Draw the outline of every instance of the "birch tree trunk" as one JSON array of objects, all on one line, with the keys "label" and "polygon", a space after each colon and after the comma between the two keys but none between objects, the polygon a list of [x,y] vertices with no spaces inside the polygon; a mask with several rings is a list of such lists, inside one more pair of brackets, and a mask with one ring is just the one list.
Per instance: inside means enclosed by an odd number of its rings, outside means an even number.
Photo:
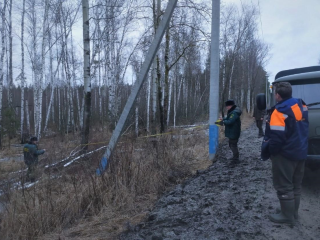
[{"label": "birch tree trunk", "polygon": [[58,111],[59,127],[59,132],[61,132],[62,119],[61,116],[62,115],[61,108],[61,101],[60,88],[57,89],[58,99]]},{"label": "birch tree trunk", "polygon": [[116,85],[116,73],[115,44],[116,38],[115,15],[114,11],[115,11],[113,7],[111,7],[109,11],[108,27],[110,36],[109,40],[109,44],[108,61],[109,69],[108,73],[109,85],[109,119],[113,122],[115,123],[117,114]]},{"label": "birch tree trunk", "polygon": [[83,51],[84,57],[84,99],[85,103],[84,110],[84,126],[82,132],[82,142],[80,142],[84,145],[83,150],[87,150],[88,146],[89,134],[90,123],[91,113],[91,90],[90,67],[90,46],[89,23],[89,5],[88,0],[82,0],[83,16],[83,37],[84,53]]},{"label": "birch tree trunk", "polygon": [[135,115],[135,129],[136,137],[140,136],[139,135],[139,108],[138,104],[140,101],[140,97],[138,97],[136,102]]},{"label": "birch tree trunk", "polygon": [[0,147],[2,147],[2,140],[1,142],[2,134],[2,101],[3,89],[3,85],[4,75],[3,70],[5,50],[5,19],[6,1],[1,9],[2,10],[1,17],[2,26],[1,29],[1,46],[2,46],[1,50],[0,61]]},{"label": "birch tree trunk", "polygon": [[163,113],[161,114],[163,117],[164,118],[159,121],[162,121],[161,126],[164,126],[164,130],[163,128],[162,131],[163,133],[166,129],[168,118],[168,109],[169,85],[169,73],[170,69],[169,64],[170,42],[170,36],[169,27],[166,32],[165,40],[166,38],[165,45],[165,57],[164,55],[165,61],[165,69],[164,84],[163,89],[164,87],[163,94]]},{"label": "birch tree trunk", "polygon": [[[54,83],[54,77],[56,74],[53,75],[53,60],[51,44],[51,34],[49,30],[48,35],[48,40],[50,49],[49,54],[50,52],[50,80],[51,92],[50,99],[48,104],[46,117],[45,121],[45,125],[43,131],[46,134],[48,122],[50,117],[50,113],[53,114],[51,111],[51,107],[53,110],[52,104],[53,106],[54,96],[54,92],[55,88]],[[55,73],[57,73],[60,63],[60,61],[58,61],[58,64],[57,69]]]},{"label": "birch tree trunk", "polygon": [[234,64],[235,59],[233,57],[232,59],[232,64],[229,80],[229,86],[228,95],[228,99],[232,98],[231,97],[232,83],[232,79],[234,70],[234,66],[235,62]]},{"label": "birch tree trunk", "polygon": [[9,105],[12,109],[13,107],[13,69],[12,60],[13,56],[12,33],[12,0],[10,0],[9,3],[9,24],[8,28],[9,46],[9,77],[8,75],[9,83],[9,95],[8,93],[9,99]]},{"label": "birch tree trunk", "polygon": [[146,115],[147,119],[147,133],[151,132],[150,131],[150,105],[151,95],[151,91],[152,75],[152,70],[151,73],[148,78],[147,96],[147,117]]},{"label": "birch tree trunk", "polygon": [[25,101],[26,107],[25,105],[26,112],[26,116],[27,120],[26,118],[27,124],[27,128],[29,134],[30,132],[30,126],[31,128],[30,124],[30,120],[29,107],[28,99],[26,99]]},{"label": "birch tree trunk", "polygon": [[[24,111],[25,113],[24,107],[24,103],[25,81],[25,76],[24,67],[25,69],[24,63],[25,65],[24,58],[24,27],[25,9],[25,0],[23,0],[22,14],[21,27],[21,68],[21,119],[20,123],[21,135],[20,134],[21,141],[21,145],[24,141],[23,134],[24,130],[23,125],[24,127]],[[0,110],[1,112],[1,107]]]},{"label": "birch tree trunk", "polygon": [[158,103],[157,97],[158,93],[157,80],[157,66],[156,61],[157,63],[157,57],[155,57],[153,63],[153,69],[151,77],[152,91],[152,107],[151,126],[151,135],[157,134],[156,133],[156,123],[157,105],[157,101]]},{"label": "birch tree trunk", "polygon": [[45,8],[43,22],[43,30],[42,28],[43,34],[42,40],[41,57],[40,76],[39,82],[38,101],[38,110],[37,108],[38,114],[38,127],[37,134],[39,140],[41,136],[42,124],[42,108],[43,88],[43,84],[45,72],[45,63],[46,47],[47,35],[48,27],[47,25],[48,17],[49,1],[47,0],[45,2]]},{"label": "birch tree trunk", "polygon": [[[158,95],[159,88],[158,86],[160,82],[160,80],[158,72],[160,71],[158,67],[158,61],[159,57],[157,54],[154,59],[153,66],[152,87],[152,116],[151,133],[152,135],[156,134],[156,127],[157,123],[156,119],[157,115],[157,106],[161,104],[161,102],[159,102]],[[158,26],[160,19],[161,4],[161,0],[153,0],[153,11],[154,31],[154,35],[156,34]]]},{"label": "birch tree trunk", "polygon": [[168,95],[169,93],[168,100],[168,106],[167,113],[166,126],[170,125],[169,124],[170,116],[171,107],[172,91],[173,80],[171,78],[169,81],[169,90],[167,91],[169,91]]}]

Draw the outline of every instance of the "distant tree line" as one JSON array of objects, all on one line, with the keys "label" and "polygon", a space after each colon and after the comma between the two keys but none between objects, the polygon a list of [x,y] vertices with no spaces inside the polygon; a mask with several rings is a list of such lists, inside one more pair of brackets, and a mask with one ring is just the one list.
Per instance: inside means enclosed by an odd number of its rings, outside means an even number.
[{"label": "distant tree line", "polygon": [[[165,9],[167,1],[123,0],[96,0],[79,2],[74,0],[1,0],[0,5],[0,116],[1,140],[5,134],[12,138],[18,131],[22,141],[25,135],[45,136],[51,132],[66,133],[84,128],[86,112],[91,116],[90,126],[99,125],[113,129],[129,96],[132,84],[136,79]],[[166,131],[169,126],[207,121],[209,112],[209,95],[210,65],[209,52],[211,12],[211,0],[199,1],[181,0],[178,4],[147,79],[142,88],[128,124],[132,125],[138,135],[140,130],[150,134]],[[260,38],[257,22],[258,14],[255,5],[245,5],[240,9],[233,5],[226,5],[221,8],[220,45],[220,94],[221,112],[225,99],[232,98],[249,113],[252,109],[256,93],[266,91],[267,75],[264,65],[268,58],[269,48]],[[87,9],[89,18],[81,25],[83,9]],[[88,31],[88,37],[82,40],[82,31]],[[89,43],[90,48],[86,50],[85,40]],[[90,72],[85,73],[84,68]]]}]

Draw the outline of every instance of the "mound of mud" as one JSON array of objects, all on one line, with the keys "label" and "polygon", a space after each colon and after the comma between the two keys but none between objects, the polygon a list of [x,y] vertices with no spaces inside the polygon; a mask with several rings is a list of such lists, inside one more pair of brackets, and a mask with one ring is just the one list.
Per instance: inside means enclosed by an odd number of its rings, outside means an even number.
[{"label": "mound of mud", "polygon": [[273,213],[279,204],[275,191],[272,186],[271,161],[261,162],[259,158],[262,138],[257,138],[258,130],[254,125],[242,132],[239,142],[241,164],[233,164],[226,159],[232,157],[226,140],[220,144],[219,151],[216,157],[217,161],[205,171],[200,172],[160,198],[155,207],[145,221],[135,226],[128,225],[128,230],[119,237],[123,240],[140,240],[207,239],[288,239],[319,239],[320,233],[320,208],[319,173],[308,172],[305,178],[300,210],[300,218],[293,229],[288,226],[273,223],[268,220],[268,214]]}]

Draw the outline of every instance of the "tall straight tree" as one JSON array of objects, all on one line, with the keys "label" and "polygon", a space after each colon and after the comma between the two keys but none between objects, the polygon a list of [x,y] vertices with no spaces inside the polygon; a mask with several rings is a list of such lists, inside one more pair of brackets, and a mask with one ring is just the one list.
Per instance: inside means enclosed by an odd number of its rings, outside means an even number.
[{"label": "tall straight tree", "polygon": [[8,75],[9,83],[9,106],[12,107],[13,107],[13,67],[12,63],[13,51],[12,46],[13,48],[12,41],[12,4],[12,0],[10,0],[9,3],[9,24],[8,28],[9,28],[8,34],[9,40],[9,77]]},{"label": "tall straight tree", "polygon": [[25,101],[24,97],[25,87],[25,74],[24,69],[25,65],[24,52],[24,29],[25,11],[25,0],[23,0],[22,16],[21,25],[21,123],[20,121],[21,127],[20,125],[21,131],[21,143],[23,143],[23,132],[24,114],[24,107]]},{"label": "tall straight tree", "polygon": [[[1,9],[1,22],[2,22],[0,30],[1,36],[1,44],[0,63],[0,147],[2,147],[1,137],[2,137],[1,131],[2,129],[2,97],[3,87],[4,75],[3,66],[5,51],[5,28],[5,16],[6,6],[6,2],[5,0]],[[1,4],[0,6],[1,8]]]},{"label": "tall straight tree", "polygon": [[84,53],[83,51],[84,57],[84,99],[85,103],[84,110],[84,114],[83,119],[84,117],[82,132],[82,142],[81,142],[84,146],[83,150],[84,149],[85,151],[88,147],[89,132],[91,113],[91,90],[90,67],[90,47],[89,24],[89,5],[88,0],[82,0],[83,18],[83,41]]}]

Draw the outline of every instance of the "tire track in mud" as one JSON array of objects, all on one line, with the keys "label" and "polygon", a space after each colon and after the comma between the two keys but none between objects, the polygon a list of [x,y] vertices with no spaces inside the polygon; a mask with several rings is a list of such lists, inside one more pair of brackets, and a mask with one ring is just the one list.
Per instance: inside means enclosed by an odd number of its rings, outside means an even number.
[{"label": "tire track in mud", "polygon": [[[306,195],[302,197],[300,219],[294,228],[284,225],[274,224],[268,220],[268,214],[273,213],[279,204],[272,184],[271,161],[261,162],[259,158],[262,138],[258,138],[258,129],[253,125],[246,130],[242,132],[239,142],[240,157],[241,163],[236,165],[230,163],[227,159],[232,156],[226,140],[221,143],[216,157],[217,161],[207,169],[200,172],[160,198],[154,208],[150,213],[146,221],[134,226],[129,225],[128,230],[119,237],[123,240],[135,240],[208,239],[218,240],[229,239],[311,239],[319,239],[320,234],[319,219],[317,220],[314,214],[320,217],[319,192],[315,189],[303,191]],[[316,183],[313,178],[312,187],[317,189],[320,182]],[[313,193],[308,195],[308,191]],[[317,212],[313,212],[317,208]]]}]

